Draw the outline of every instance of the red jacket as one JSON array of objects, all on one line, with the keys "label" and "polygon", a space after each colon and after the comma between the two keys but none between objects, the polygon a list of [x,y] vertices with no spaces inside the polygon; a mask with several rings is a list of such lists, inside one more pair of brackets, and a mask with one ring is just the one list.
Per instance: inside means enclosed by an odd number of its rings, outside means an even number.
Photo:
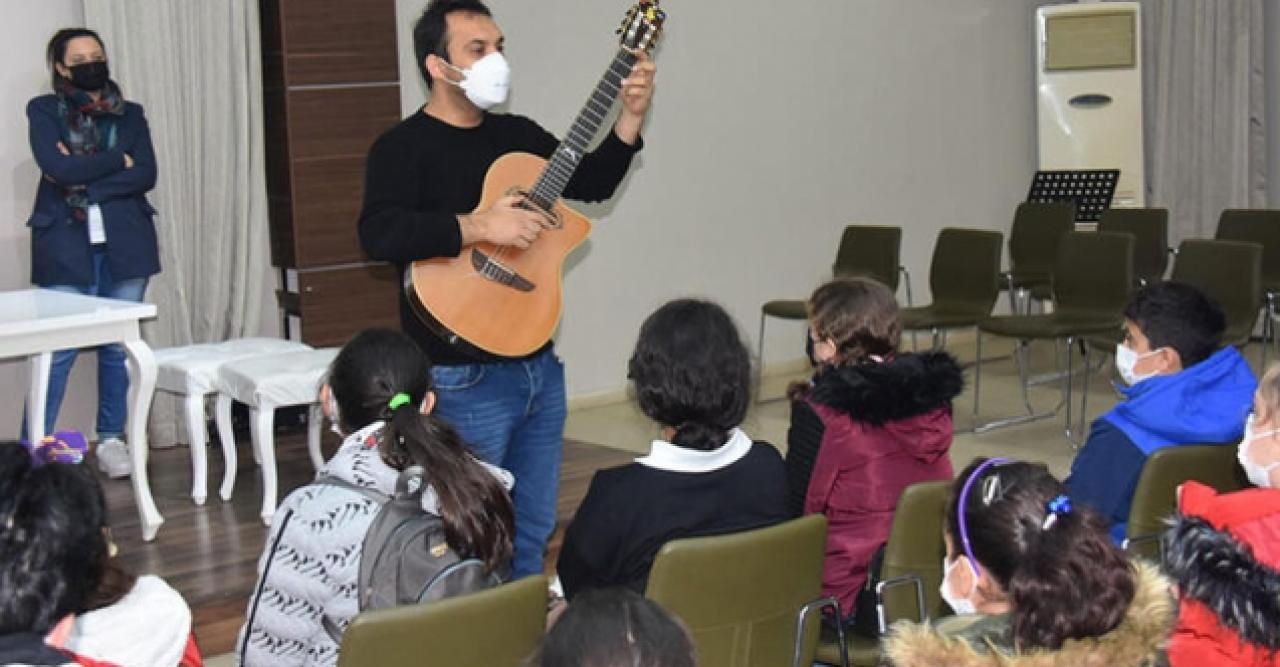
[{"label": "red jacket", "polygon": [[1280,490],[1254,489],[1224,494],[1193,480],[1182,485],[1179,495],[1179,514],[1167,537],[1166,566],[1180,593],[1178,618],[1169,643],[1168,654],[1172,667],[1212,665],[1280,666],[1280,577]]},{"label": "red jacket", "polygon": [[[823,513],[829,522],[823,581],[824,594],[838,599],[846,616],[852,613],[858,589],[866,582],[871,557],[887,539],[897,501],[905,488],[921,481],[950,480],[954,472],[948,454],[952,439],[951,401],[962,387],[962,373],[953,358],[942,353],[904,354],[884,363],[869,363],[829,370],[819,375],[807,397],[794,405],[788,452],[792,485],[805,484],[803,513]],[[805,480],[798,464],[816,449],[810,476]]]}]

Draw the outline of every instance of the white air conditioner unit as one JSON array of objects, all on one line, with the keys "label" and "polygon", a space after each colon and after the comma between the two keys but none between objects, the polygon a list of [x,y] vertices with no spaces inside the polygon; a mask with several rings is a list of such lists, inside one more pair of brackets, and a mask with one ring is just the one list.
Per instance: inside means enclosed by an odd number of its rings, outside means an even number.
[{"label": "white air conditioner unit", "polygon": [[1092,2],[1041,7],[1037,11],[1037,67],[1039,168],[1043,170],[1121,169],[1113,205],[1120,207],[1140,207],[1145,205],[1141,39],[1139,2]]}]

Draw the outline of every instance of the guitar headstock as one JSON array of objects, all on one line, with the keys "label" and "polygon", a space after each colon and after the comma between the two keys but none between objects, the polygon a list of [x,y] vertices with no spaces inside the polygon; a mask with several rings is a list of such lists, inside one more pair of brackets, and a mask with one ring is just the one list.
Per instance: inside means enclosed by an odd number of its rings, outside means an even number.
[{"label": "guitar headstock", "polygon": [[658,8],[659,0],[642,0],[629,9],[620,27],[616,32],[621,35],[621,46],[627,50],[649,52],[656,44],[660,36],[663,24],[666,18],[666,12]]}]

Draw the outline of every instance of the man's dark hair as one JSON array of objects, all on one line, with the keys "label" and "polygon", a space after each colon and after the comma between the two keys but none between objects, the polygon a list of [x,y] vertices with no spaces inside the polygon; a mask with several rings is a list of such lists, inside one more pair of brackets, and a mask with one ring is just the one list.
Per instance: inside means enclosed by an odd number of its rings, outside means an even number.
[{"label": "man's dark hair", "polygon": [[2,442],[0,446],[0,592],[0,636],[18,633],[46,634],[64,615],[84,612],[99,585],[106,559],[105,502],[100,485],[87,465],[54,463],[35,468],[25,447],[16,442]]},{"label": "man's dark hair", "polygon": [[425,65],[426,56],[434,54],[449,62],[447,50],[449,37],[447,33],[446,15],[455,12],[468,12],[489,16],[493,16],[487,6],[478,0],[432,0],[416,23],[413,32],[415,52],[418,67],[429,89],[433,87],[433,80]]},{"label": "man's dark hair", "polygon": [[1225,315],[1218,304],[1195,287],[1184,283],[1168,281],[1144,287],[1137,292],[1123,312],[1124,317],[1133,322],[1148,340],[1152,351],[1166,346],[1175,349],[1179,353],[1183,368],[1192,366],[1206,359],[1218,349],[1226,326]]},{"label": "man's dark hair", "polygon": [[750,356],[732,319],[720,306],[706,301],[683,299],[667,303],[652,314],[643,324],[628,369],[639,407],[645,415],[662,425],[674,428],[673,444],[696,450],[715,450],[727,441],[730,431],[741,423],[748,408],[750,389]]}]

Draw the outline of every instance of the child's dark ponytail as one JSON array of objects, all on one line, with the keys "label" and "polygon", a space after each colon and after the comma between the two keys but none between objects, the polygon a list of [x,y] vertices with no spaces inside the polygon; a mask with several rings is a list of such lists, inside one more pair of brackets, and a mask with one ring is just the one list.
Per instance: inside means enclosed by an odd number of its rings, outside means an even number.
[{"label": "child's dark ponytail", "polygon": [[431,389],[431,365],[425,354],[403,333],[383,329],[364,330],[343,347],[331,366],[328,382],[340,416],[341,426],[350,433],[376,421],[385,421],[380,450],[386,463],[401,471],[412,465],[421,465],[437,496],[448,542],[458,553],[483,560],[492,572],[508,563],[512,554],[513,509],[504,485],[474,458],[453,428],[433,416],[420,414],[420,408]]}]

